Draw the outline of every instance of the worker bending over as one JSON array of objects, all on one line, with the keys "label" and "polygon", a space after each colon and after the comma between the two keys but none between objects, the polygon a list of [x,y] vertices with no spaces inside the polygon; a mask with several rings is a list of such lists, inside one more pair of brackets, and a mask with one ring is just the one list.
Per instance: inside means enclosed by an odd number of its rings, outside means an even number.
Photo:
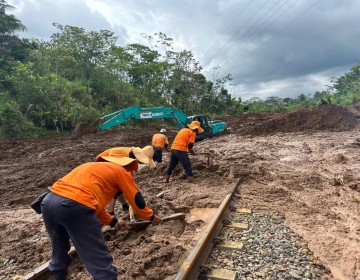
[{"label": "worker bending over", "polygon": [[[115,147],[108,149],[97,155],[95,161],[103,161],[103,156],[126,157],[132,158],[138,161],[130,164],[135,164],[134,168],[130,167],[133,173],[138,171],[138,163],[147,164],[150,168],[154,168],[156,165],[152,158],[153,158],[154,154],[154,148],[151,146],[145,146],[144,148],[134,147]],[[120,189],[115,195],[113,199],[112,199],[107,207],[107,210],[110,215],[115,215],[115,209],[116,199],[120,202],[122,206],[123,216],[127,214],[129,210],[129,205],[126,200]]]},{"label": "worker bending over", "polygon": [[[105,208],[118,190],[122,192],[139,217],[145,220],[150,220],[154,226],[161,222],[161,218],[154,214],[153,210],[148,206],[138,188],[130,171],[137,166],[136,160],[126,157],[121,158],[108,156],[102,156],[104,162],[91,162],[80,165],[74,169],[64,177],[55,182],[41,204],[41,208],[46,228],[51,240],[52,248],[52,255],[49,265],[49,269],[57,280],[67,279],[67,269],[72,260],[69,253],[71,239],[79,257],[90,274],[96,279],[110,280],[117,279],[117,271],[113,264],[113,260],[105,244],[102,231],[102,225],[109,225],[120,231],[124,231],[128,229],[127,223],[108,214]],[[131,170],[126,170],[123,166],[127,166]]]},{"label": "worker bending over", "polygon": [[171,147],[170,159],[168,166],[166,170],[166,182],[168,183],[171,175],[173,171],[180,160],[189,182],[193,182],[193,175],[191,163],[188,154],[188,152],[195,154],[193,148],[195,141],[196,134],[205,131],[201,127],[199,121],[193,121],[192,123],[187,125],[187,127],[180,130],[176,136]]},{"label": "worker bending over", "polygon": [[153,157],[154,161],[159,162],[159,163],[162,162],[162,153],[164,149],[169,152],[169,143],[168,139],[166,135],[166,129],[162,128],[159,133],[154,134],[152,138],[152,145],[154,148],[154,155]]}]

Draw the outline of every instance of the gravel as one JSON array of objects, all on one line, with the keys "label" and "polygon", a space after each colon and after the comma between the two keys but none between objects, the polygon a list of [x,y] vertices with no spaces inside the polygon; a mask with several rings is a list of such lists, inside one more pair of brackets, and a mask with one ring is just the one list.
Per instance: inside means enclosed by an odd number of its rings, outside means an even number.
[{"label": "gravel", "polygon": [[[313,254],[308,248],[306,243],[295,233],[291,229],[284,225],[284,215],[275,213],[273,214],[257,212],[250,214],[240,214],[230,213],[229,220],[239,223],[248,223],[250,227],[246,230],[236,231],[230,228],[224,228],[218,238],[230,241],[241,242],[245,245],[242,250],[222,251],[214,247],[209,258],[204,266],[211,269],[225,269],[235,271],[237,275],[236,279],[241,280],[264,279],[270,280],[281,279],[319,279],[323,280],[328,279],[332,279],[330,270],[323,265]],[[200,275],[199,279],[206,279],[206,276]]]}]

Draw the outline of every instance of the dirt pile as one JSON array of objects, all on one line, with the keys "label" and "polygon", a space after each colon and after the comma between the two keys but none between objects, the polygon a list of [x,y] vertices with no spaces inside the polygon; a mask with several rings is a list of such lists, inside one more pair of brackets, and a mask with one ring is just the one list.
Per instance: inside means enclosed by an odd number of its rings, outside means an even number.
[{"label": "dirt pile", "polygon": [[238,133],[246,135],[263,135],[281,132],[316,131],[314,130],[345,131],[355,128],[359,122],[358,117],[360,114],[360,105],[355,105],[350,108],[329,104],[324,104],[314,109],[302,107],[293,112],[288,113],[288,112],[272,114],[268,113],[244,115],[237,119],[232,117],[228,118],[228,125],[232,128],[229,130],[233,133]]}]

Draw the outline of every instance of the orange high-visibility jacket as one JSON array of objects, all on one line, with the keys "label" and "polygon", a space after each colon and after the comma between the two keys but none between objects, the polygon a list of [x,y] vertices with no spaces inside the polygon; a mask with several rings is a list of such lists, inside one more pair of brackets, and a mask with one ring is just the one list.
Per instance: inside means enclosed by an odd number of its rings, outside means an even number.
[{"label": "orange high-visibility jacket", "polygon": [[154,147],[158,147],[163,148],[165,147],[165,144],[169,144],[168,138],[163,134],[159,133],[155,134],[154,134],[152,138],[152,144]]},{"label": "orange high-visibility jacket", "polygon": [[136,184],[132,175],[119,165],[109,162],[91,162],[80,165],[74,169],[64,177],[60,179],[52,185],[51,192],[63,197],[69,198],[89,207],[94,209],[97,216],[104,225],[109,225],[113,218],[105,209],[106,206],[115,195],[118,190],[122,191],[131,206],[139,217],[145,220],[149,220],[153,215],[153,211],[144,200]]},{"label": "orange high-visibility jacket", "polygon": [[180,130],[176,136],[171,147],[171,149],[173,149],[187,152],[189,143],[195,143],[195,141],[196,133],[191,130],[192,129],[186,128],[184,128]]}]

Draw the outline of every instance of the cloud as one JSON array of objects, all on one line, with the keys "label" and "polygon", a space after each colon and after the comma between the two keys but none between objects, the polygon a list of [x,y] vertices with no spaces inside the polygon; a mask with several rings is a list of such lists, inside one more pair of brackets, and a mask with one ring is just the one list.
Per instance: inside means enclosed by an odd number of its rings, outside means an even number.
[{"label": "cloud", "polygon": [[[326,90],[326,85],[320,82],[313,81],[311,77],[323,76],[325,72],[329,75],[326,80],[330,82],[330,77],[340,73],[334,69],[347,67],[348,72],[360,56],[360,48],[355,47],[360,44],[360,25],[354,23],[360,16],[359,2],[351,1],[344,7],[333,1],[328,1],[321,3],[308,13],[304,13],[310,6],[308,1],[303,1],[301,7],[291,10],[272,25],[260,27],[247,25],[248,29],[233,38],[230,45],[222,51],[216,61],[220,61],[223,74],[232,73],[234,77],[233,83],[238,84],[239,89],[236,93],[243,97],[276,95],[277,96],[284,96],[284,92],[288,95],[294,96],[297,88],[297,95],[309,91],[313,93],[317,90]],[[254,29],[259,31],[251,33]],[[242,26],[246,24],[246,18]]]},{"label": "cloud", "polygon": [[324,90],[331,77],[343,74],[356,64],[360,57],[360,25],[357,21],[360,17],[360,2],[356,0],[341,1],[333,0],[276,0],[262,1],[240,0],[143,0],[129,1],[106,0],[12,0],[11,4],[16,7],[15,14],[28,29],[24,36],[47,39],[56,31],[52,25],[53,22],[81,27],[90,30],[108,29],[119,37],[118,43],[122,45],[130,43],[148,44],[142,33],[153,35],[159,31],[174,39],[174,47],[178,50],[184,49],[193,51],[196,58],[208,74],[213,67],[220,66],[222,77],[230,73],[234,78],[232,83],[238,85],[233,87],[234,95],[244,98],[276,96],[283,97],[292,97]]},{"label": "cloud", "polygon": [[327,90],[332,85],[331,81],[333,77],[338,77],[347,72],[350,66],[340,67],[334,68],[321,72],[313,73],[306,75],[293,77],[284,79],[285,78],[266,81],[233,84],[231,92],[233,96],[240,97],[245,101],[255,97],[265,100],[270,97],[291,98],[295,98],[302,94],[308,96],[312,96],[317,91]]},{"label": "cloud", "polygon": [[[28,38],[34,38],[46,40],[49,40],[50,36],[57,31],[55,27],[52,26],[53,23],[58,23],[64,25],[70,25],[84,28],[87,30],[93,30],[106,29],[110,30],[111,26],[101,14],[89,8],[84,1],[50,0],[20,0],[22,1],[14,0],[12,5],[18,9],[14,10],[14,15],[21,20],[23,24],[27,27],[27,31],[21,35]],[[118,36],[122,34],[117,34]]]}]

